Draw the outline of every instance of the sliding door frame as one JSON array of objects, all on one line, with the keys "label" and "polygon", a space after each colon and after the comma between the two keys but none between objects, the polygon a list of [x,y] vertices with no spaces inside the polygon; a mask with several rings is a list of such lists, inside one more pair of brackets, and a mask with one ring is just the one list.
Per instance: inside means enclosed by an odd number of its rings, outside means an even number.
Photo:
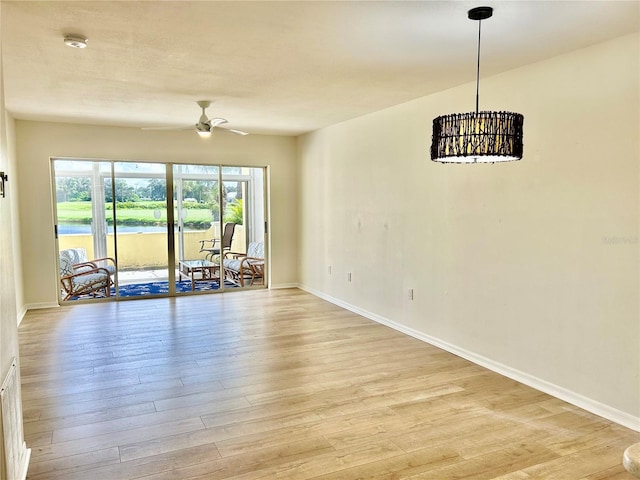
[{"label": "sliding door frame", "polygon": [[[183,252],[177,252],[183,241],[183,229],[179,229],[177,223],[181,219],[176,217],[176,200],[180,187],[176,188],[174,170],[174,166],[187,165],[217,167],[217,173],[219,209],[218,228],[222,233],[224,225],[224,210],[222,196],[224,182],[234,182],[243,183],[247,187],[242,198],[252,198],[250,202],[244,202],[243,221],[245,228],[246,248],[255,234],[263,240],[265,249],[265,264],[263,285],[243,288],[268,288],[270,277],[270,262],[268,256],[268,219],[270,215],[268,201],[268,167],[264,166],[177,163],[165,162],[141,162],[125,160],[110,160],[85,158],[51,157],[51,176],[54,222],[54,242],[57,268],[56,273],[59,304],[64,305],[99,301],[126,300],[145,298],[174,297],[178,295],[176,289],[176,268]],[[74,172],[73,169],[62,170],[63,175],[57,175],[55,161],[92,163],[91,176],[92,225],[91,232],[95,258],[107,257],[108,247],[107,243],[108,230],[103,203],[94,199],[105,198],[105,179],[111,179],[111,201],[113,216],[113,254],[118,264],[118,250],[116,192],[116,164],[123,163],[164,165],[165,169],[164,176],[166,193],[168,294],[134,297],[120,297],[116,275],[116,294],[110,297],[90,299],[80,299],[71,303],[62,301],[59,273],[59,254],[60,250],[56,179],[60,177],[88,177],[86,172]],[[219,288],[206,293],[221,293],[225,292],[224,277],[224,266],[221,265]],[[261,206],[264,229],[254,221],[254,216],[260,202]],[[224,173],[223,169],[251,169],[250,174],[234,173]],[[198,180],[197,172],[178,176],[179,181],[187,179]],[[99,165],[109,164],[109,173],[102,172]],[[261,197],[259,202],[253,198],[254,191]],[[255,184],[259,179],[262,183],[259,187]],[[177,243],[175,235],[180,235]],[[255,170],[260,170],[259,176]]]}]

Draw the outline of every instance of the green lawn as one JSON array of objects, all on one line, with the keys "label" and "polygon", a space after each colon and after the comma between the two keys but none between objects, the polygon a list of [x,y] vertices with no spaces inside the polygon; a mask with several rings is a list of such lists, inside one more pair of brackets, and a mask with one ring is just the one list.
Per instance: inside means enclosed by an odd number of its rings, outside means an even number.
[{"label": "green lawn", "polygon": [[[140,204],[140,208],[128,208],[116,209],[117,221],[119,225],[166,225],[167,220],[165,208],[159,209],[154,209],[153,206],[157,206],[158,202],[136,202],[136,205]],[[59,224],[90,224],[92,217],[91,202],[61,202],[57,204],[58,220]],[[184,220],[185,225],[194,228],[206,229],[210,227],[212,220],[212,215],[211,210],[204,208],[185,208],[186,216]],[[114,221],[110,207],[106,213],[107,223],[111,225]],[[155,217],[156,212],[159,212],[159,218]]]}]

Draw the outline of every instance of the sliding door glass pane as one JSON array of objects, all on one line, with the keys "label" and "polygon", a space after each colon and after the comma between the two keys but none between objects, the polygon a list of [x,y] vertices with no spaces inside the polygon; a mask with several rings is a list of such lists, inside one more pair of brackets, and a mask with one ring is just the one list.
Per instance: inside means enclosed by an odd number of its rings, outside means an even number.
[{"label": "sliding door glass pane", "polygon": [[176,233],[176,243],[177,247],[176,266],[178,273],[176,279],[176,294],[198,291],[218,290],[220,286],[220,244],[219,167],[202,165],[173,165],[175,222],[177,226]]},{"label": "sliding door glass pane", "polygon": [[[108,233],[108,225],[113,223],[113,212],[110,204],[105,195],[105,181],[111,174],[110,162],[54,160],[53,164],[56,204],[56,224],[60,269],[61,280],[59,284],[62,301],[83,300],[108,297],[114,295],[116,279],[113,240]],[[111,281],[114,285],[110,289],[98,278],[104,271],[90,272],[91,266],[80,267],[77,271],[69,271],[69,261],[73,264],[90,262],[94,262],[97,268],[109,267],[112,272]],[[111,256],[109,260],[96,260]],[[83,268],[84,274],[79,274]]]},{"label": "sliding door glass pane", "polygon": [[[222,167],[222,194],[223,224],[235,223],[235,231],[230,250],[234,253],[243,255],[226,254],[226,259],[223,263],[227,288],[243,288],[266,284],[265,232],[264,195],[264,169],[247,167]],[[241,259],[240,263],[235,260]]]},{"label": "sliding door glass pane", "polygon": [[168,232],[166,190],[166,168],[163,164],[145,163],[119,162],[114,164],[114,185],[110,179],[106,182],[105,194],[108,200],[113,199],[115,207],[115,231],[119,271],[119,296],[145,296],[169,293],[168,279],[169,275],[168,256]]}]

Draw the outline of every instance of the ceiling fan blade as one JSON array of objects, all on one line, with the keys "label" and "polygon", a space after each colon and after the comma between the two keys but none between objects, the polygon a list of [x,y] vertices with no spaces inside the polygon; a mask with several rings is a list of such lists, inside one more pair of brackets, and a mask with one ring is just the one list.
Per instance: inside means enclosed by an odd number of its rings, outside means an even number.
[{"label": "ceiling fan blade", "polygon": [[212,127],[216,127],[222,124],[228,123],[228,120],[223,118],[211,118],[213,119],[209,119],[208,122]]},{"label": "ceiling fan blade", "polygon": [[232,129],[224,127],[217,127],[217,129],[235,134],[245,136],[250,134],[247,132],[235,129]]}]

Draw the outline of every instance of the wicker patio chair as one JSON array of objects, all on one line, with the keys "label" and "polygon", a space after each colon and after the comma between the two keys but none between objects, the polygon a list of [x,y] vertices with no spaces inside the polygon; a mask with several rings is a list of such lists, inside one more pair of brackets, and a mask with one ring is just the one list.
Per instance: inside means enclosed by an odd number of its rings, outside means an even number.
[{"label": "wicker patio chair", "polygon": [[[95,297],[100,296],[109,297],[111,288],[114,283],[112,276],[116,273],[115,259],[108,257],[88,261],[86,257],[86,250],[83,248],[74,248],[60,251],[60,274],[62,294],[65,301],[73,298],[88,295]],[[108,265],[109,261],[113,265]]]}]

